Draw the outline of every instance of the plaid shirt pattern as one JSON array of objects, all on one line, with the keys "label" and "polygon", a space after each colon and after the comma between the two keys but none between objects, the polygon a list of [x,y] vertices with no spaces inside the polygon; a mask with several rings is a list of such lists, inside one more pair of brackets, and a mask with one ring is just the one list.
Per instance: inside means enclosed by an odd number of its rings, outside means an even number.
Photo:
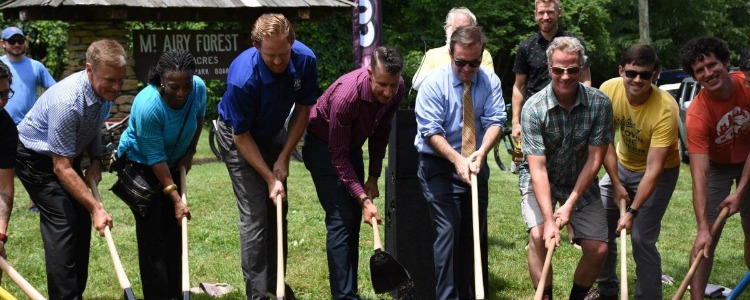
[{"label": "plaid shirt pattern", "polygon": [[[522,109],[521,120],[523,142],[522,146],[524,154],[531,155],[540,155],[546,157],[546,165],[553,201],[565,201],[570,194],[587,159],[589,146],[603,146],[613,142],[613,127],[611,101],[605,94],[594,88],[587,87],[579,83],[577,99],[570,112],[560,106],[550,85],[531,97]],[[600,191],[596,179],[575,205],[577,210],[594,201],[600,201]],[[523,165],[519,185],[524,188],[530,185],[531,179],[528,169],[528,165]]]}]

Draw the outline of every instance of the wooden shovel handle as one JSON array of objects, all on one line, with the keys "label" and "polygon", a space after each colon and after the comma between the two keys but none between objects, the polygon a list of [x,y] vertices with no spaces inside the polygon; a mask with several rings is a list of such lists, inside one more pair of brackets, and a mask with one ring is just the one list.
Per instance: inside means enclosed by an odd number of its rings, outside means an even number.
[{"label": "wooden shovel handle", "polygon": [[285,274],[283,250],[283,233],[282,210],[282,199],[281,195],[276,195],[276,205],[277,239],[277,281],[276,294],[277,298],[285,298]]},{"label": "wooden shovel handle", "polygon": [[[621,282],[620,291],[620,299],[628,299],[627,260],[627,231],[623,228],[620,233],[620,284]],[[626,202],[624,198],[621,198],[619,207],[620,209],[620,217],[622,218],[626,213]]]},{"label": "wooden shovel handle", "polygon": [[383,249],[383,247],[379,232],[377,220],[375,216],[373,216],[370,221],[370,223],[373,229],[374,241],[374,250]]},{"label": "wooden shovel handle", "polygon": [[0,269],[8,275],[30,299],[35,300],[44,300],[45,298],[27,281],[7,262],[4,258],[0,257]]},{"label": "wooden shovel handle", "polygon": [[475,293],[476,299],[484,299],[484,293],[482,261],[480,244],[480,240],[478,196],[478,190],[477,175],[472,171],[470,175],[471,181],[472,209],[472,218],[474,258],[474,273]]},{"label": "wooden shovel handle", "polygon": [[[107,225],[104,230],[107,244],[115,271],[120,287],[124,290],[131,287],[131,283],[129,281],[125,272],[117,250],[110,229]],[[100,203],[102,202],[100,196],[97,185],[93,178],[89,180],[90,188],[95,199]]]},{"label": "wooden shovel handle", "polygon": [[[189,292],[190,288],[189,277],[189,267],[188,244],[188,220],[185,215],[181,220],[181,257],[182,261],[181,284],[183,293],[185,292]],[[186,170],[184,167],[180,167],[180,176],[181,196],[181,200],[186,207],[187,205],[187,193],[186,174]]]},{"label": "wooden shovel handle", "polygon": [[[546,283],[546,278],[550,268],[551,264],[551,260],[556,246],[554,239],[548,240],[546,245],[547,249],[545,260],[543,266],[542,273],[534,296],[534,300],[541,300],[543,296],[543,291],[545,287]],[[562,228],[562,222],[559,218],[555,220],[557,228]]]},{"label": "wooden shovel handle", "polygon": [[[703,258],[703,248],[697,252],[696,256],[680,286],[674,297],[671,299],[678,300],[682,298],[687,289],[687,287],[691,280],[697,268],[701,262]],[[729,212],[729,207],[724,207],[721,211],[718,217],[714,223],[710,230],[710,234],[713,238],[721,225],[727,217]]]}]

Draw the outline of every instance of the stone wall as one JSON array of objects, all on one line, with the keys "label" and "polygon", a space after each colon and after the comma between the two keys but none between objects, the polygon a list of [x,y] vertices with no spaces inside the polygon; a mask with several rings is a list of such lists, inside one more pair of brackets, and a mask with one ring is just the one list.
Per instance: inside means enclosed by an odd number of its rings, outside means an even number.
[{"label": "stone wall", "polygon": [[127,71],[121,95],[116,99],[115,104],[112,108],[110,118],[115,119],[121,119],[128,115],[135,96],[138,92],[138,82],[135,75],[134,68],[134,61],[130,47],[130,32],[124,22],[72,22],[69,27],[67,48],[68,52],[67,57],[68,60],[62,74],[63,78],[74,73],[85,69],[86,59],[86,51],[89,45],[93,42],[102,39],[112,39],[118,41],[125,49],[128,54],[127,63]]},{"label": "stone wall", "polygon": [[[134,70],[134,61],[130,47],[130,40],[131,34],[124,22],[72,22],[69,26],[67,51],[68,49],[67,62],[60,79],[64,78],[72,74],[85,69],[86,61],[86,51],[89,45],[93,42],[102,39],[113,39],[120,43],[125,49],[128,55],[127,62],[126,78],[123,85],[121,94],[116,100],[110,112],[110,120],[116,121],[128,116],[135,96],[138,92],[138,82]],[[127,125],[126,124],[114,131],[114,140],[113,142],[116,148],[120,135]],[[102,130],[103,139],[102,146],[107,145],[110,141],[104,126],[103,125]],[[109,151],[106,151],[103,163],[105,168],[109,166]],[[84,169],[88,167],[88,159],[84,159],[81,164]]]}]

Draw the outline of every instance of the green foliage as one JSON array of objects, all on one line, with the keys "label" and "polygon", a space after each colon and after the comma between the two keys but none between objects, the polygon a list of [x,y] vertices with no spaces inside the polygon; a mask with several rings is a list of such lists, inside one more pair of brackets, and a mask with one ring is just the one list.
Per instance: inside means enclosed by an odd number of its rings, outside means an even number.
[{"label": "green foliage", "polygon": [[30,21],[8,20],[0,20],[0,30],[4,29],[9,26],[15,26],[20,28],[24,33],[28,41],[28,49],[27,56],[43,63],[54,78],[59,79],[67,60],[67,52],[66,48],[68,37],[67,33],[68,29],[68,24],[61,21]]},{"label": "green foliage", "polygon": [[296,29],[297,39],[313,50],[317,57],[318,69],[318,88],[324,90],[340,76],[353,70],[354,66],[354,61],[352,47],[352,18],[351,14],[345,13],[334,13],[329,15],[326,19],[315,22],[307,22],[296,24]]}]

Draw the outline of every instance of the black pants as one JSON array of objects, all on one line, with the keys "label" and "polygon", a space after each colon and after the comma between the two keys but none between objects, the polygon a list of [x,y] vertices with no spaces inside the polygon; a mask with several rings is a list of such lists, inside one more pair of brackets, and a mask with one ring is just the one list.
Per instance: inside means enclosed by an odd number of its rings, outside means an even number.
[{"label": "black pants", "polygon": [[[45,259],[49,299],[81,299],[87,283],[90,243],[91,237],[91,217],[89,212],[75,199],[66,192],[56,175],[54,175],[51,157],[27,149],[19,142],[15,168],[16,174],[26,189],[31,199],[38,206],[40,213],[40,227],[45,253]],[[77,172],[81,175],[80,164],[80,157],[74,163]]]},{"label": "black pants", "polygon": [[[136,232],[138,247],[139,266],[144,298],[145,300],[181,298],[181,228],[175,218],[174,205],[170,198],[159,193],[158,201],[153,201],[149,207],[145,217],[141,217],[139,213],[133,211],[136,223]],[[171,170],[172,178],[179,187],[180,183],[178,170]],[[151,167],[140,165],[144,168]]]}]

